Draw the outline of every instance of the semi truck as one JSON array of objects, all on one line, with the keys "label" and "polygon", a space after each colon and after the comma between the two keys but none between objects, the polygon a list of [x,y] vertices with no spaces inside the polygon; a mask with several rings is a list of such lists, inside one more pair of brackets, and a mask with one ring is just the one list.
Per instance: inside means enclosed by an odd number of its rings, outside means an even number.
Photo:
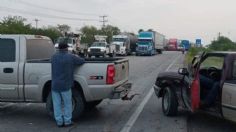
[{"label": "semi truck", "polygon": [[171,40],[170,38],[167,46],[167,49],[170,51],[178,51],[178,48],[181,43],[180,40],[179,40],[175,38],[171,38]]},{"label": "semi truck", "polygon": [[112,44],[110,45],[115,45],[115,54],[118,55],[126,55],[124,56],[128,55],[133,54],[131,53],[136,51],[136,49],[137,37],[135,35],[129,34],[128,33],[126,34],[114,35],[112,38]]},{"label": "semi truck", "polygon": [[190,41],[188,40],[183,40],[182,39],[181,44],[184,48],[187,52],[191,47]]},{"label": "semi truck", "polygon": [[145,32],[140,32],[138,37],[138,41],[136,51],[136,55],[155,55],[157,51],[160,55],[164,49],[165,41],[165,36],[155,31],[143,31]]}]

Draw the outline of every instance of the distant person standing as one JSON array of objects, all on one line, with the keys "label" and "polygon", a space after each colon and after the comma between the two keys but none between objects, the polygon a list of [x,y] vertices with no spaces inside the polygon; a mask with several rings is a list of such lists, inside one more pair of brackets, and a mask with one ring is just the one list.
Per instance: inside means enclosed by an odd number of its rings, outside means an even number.
[{"label": "distant person standing", "polygon": [[59,43],[58,48],[59,50],[53,55],[51,59],[52,67],[52,92],[51,90],[53,103],[54,113],[54,117],[56,121],[58,127],[66,126],[70,126],[73,125],[72,120],[72,92],[71,88],[73,87],[74,80],[73,75],[75,67],[76,66],[82,65],[85,61],[84,59],[72,54],[68,52],[68,46],[66,42],[61,42],[63,43]]}]

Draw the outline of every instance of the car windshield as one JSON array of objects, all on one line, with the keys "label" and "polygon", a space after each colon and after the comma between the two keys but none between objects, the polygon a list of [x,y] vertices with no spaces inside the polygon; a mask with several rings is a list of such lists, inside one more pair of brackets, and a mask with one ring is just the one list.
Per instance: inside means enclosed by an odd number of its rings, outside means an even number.
[{"label": "car windshield", "polygon": [[113,38],[113,43],[114,41],[119,42],[124,42],[125,40],[125,38]]},{"label": "car windshield", "polygon": [[139,39],[138,42],[138,44],[143,45],[149,45],[153,42],[152,41],[151,39]]},{"label": "car windshield", "polygon": [[107,45],[105,43],[97,42],[94,43],[90,46],[93,47],[105,47]]}]

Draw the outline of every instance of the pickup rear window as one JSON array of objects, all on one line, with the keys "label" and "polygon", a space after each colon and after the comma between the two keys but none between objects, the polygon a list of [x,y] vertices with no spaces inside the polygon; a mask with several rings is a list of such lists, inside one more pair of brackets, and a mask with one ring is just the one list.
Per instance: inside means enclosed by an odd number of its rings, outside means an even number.
[{"label": "pickup rear window", "polygon": [[11,39],[0,39],[0,62],[15,62],[16,48],[15,40]]},{"label": "pickup rear window", "polygon": [[51,58],[51,56],[55,53],[55,49],[51,40],[43,39],[28,39],[27,42],[27,60],[36,60],[47,59]]}]

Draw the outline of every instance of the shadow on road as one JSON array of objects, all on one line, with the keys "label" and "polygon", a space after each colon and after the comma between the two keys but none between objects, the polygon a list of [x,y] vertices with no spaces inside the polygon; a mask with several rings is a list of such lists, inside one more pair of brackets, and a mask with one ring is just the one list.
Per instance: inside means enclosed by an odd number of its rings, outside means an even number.
[{"label": "shadow on road", "polygon": [[236,130],[236,124],[231,122],[224,119],[209,115],[210,114],[202,113],[194,113],[196,114],[191,114],[189,115],[187,120],[188,132],[223,132],[221,131],[228,132],[235,132]]}]

